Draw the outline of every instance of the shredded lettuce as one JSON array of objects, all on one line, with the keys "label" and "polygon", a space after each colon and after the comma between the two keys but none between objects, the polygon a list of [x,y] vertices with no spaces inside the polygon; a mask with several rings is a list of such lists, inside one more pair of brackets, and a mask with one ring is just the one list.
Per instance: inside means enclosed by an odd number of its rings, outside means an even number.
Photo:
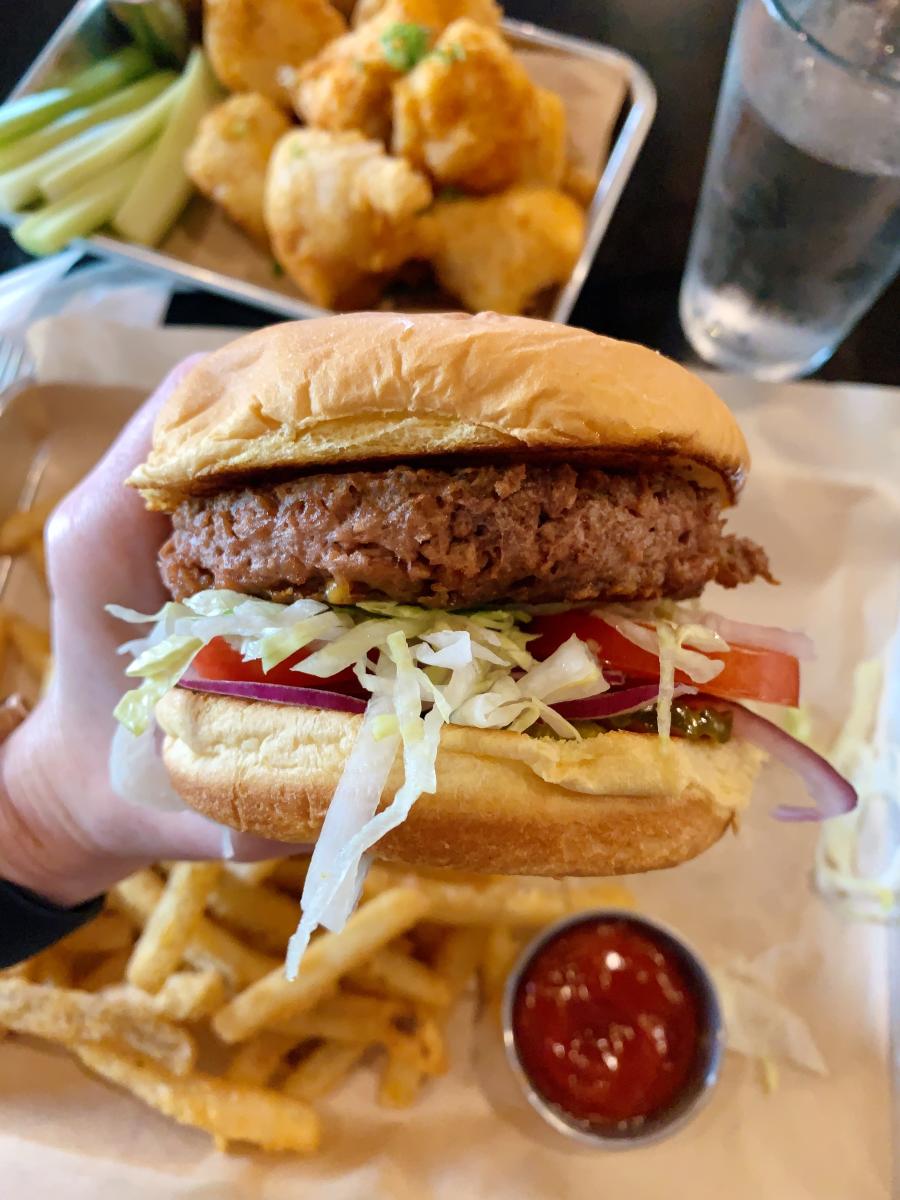
[{"label": "shredded lettuce", "polygon": [[[851,706],[846,720],[827,755],[834,767],[852,781],[859,796],[855,810],[822,823],[815,862],[816,885],[821,894],[840,900],[854,916],[883,921],[897,916],[900,901],[900,747],[889,724],[891,710],[897,706],[886,693],[895,674],[876,659],[858,664],[854,672]],[[900,666],[900,637],[896,638],[892,654]]]},{"label": "shredded lettuce", "polygon": [[[436,762],[442,727],[449,723],[523,731],[542,719],[559,737],[580,738],[577,729],[554,711],[551,705],[604,692],[608,686],[594,653],[574,637],[539,664],[528,651],[529,634],[519,627],[529,616],[514,609],[461,613],[380,602],[337,608],[308,599],[284,605],[225,590],[207,590],[149,615],[112,605],[108,611],[128,623],[153,625],[146,637],[129,641],[121,649],[135,658],[125,673],[143,681],[121,699],[115,714],[125,727],[116,746],[115,790],[134,795],[136,786],[127,769],[128,752],[145,757],[155,735],[154,709],[157,702],[184,677],[200,648],[222,637],[247,660],[258,659],[268,671],[306,646],[312,650],[295,669],[324,680],[350,667],[371,698],[318,841],[303,896],[303,919],[289,951],[288,970],[294,972],[309,938],[319,925],[340,929],[351,911],[364,877],[368,851],[382,836],[405,820],[418,797],[436,791]],[[376,812],[397,753],[402,755],[403,783],[383,811]],[[154,776],[149,791],[170,800]]]},{"label": "shredded lettuce", "polygon": [[[448,724],[524,732],[540,721],[561,738],[580,739],[579,729],[555,711],[554,705],[600,694],[609,688],[593,649],[573,636],[541,663],[529,653],[528,614],[512,608],[465,613],[380,602],[335,607],[309,599],[282,605],[231,591],[210,589],[181,602],[170,602],[151,615],[111,605],[109,611],[126,622],[153,626],[146,637],[129,641],[121,649],[134,657],[126,673],[142,682],[123,697],[115,713],[129,732],[118,740],[116,790],[135,791],[123,765],[130,749],[145,756],[154,736],[154,705],[188,673],[196,653],[216,638],[224,638],[246,660],[260,660],[266,672],[305,648],[311,652],[293,669],[326,680],[350,667],[370,699],[318,841],[302,898],[303,918],[289,951],[288,973],[294,973],[306,944],[318,925],[339,929],[349,916],[364,878],[368,854],[378,840],[405,820],[418,798],[436,791],[436,763],[442,728]],[[672,690],[676,668],[703,682],[722,669],[702,651],[726,648],[721,638],[703,627],[659,619],[656,630],[644,628],[619,611],[601,614],[626,635],[660,654],[662,683]],[[378,811],[387,779],[398,755],[402,757],[402,783],[389,803]],[[154,780],[149,791],[160,794],[159,781]],[[660,732],[668,731],[668,722],[661,718]]]},{"label": "shredded lettuce", "polygon": [[[675,691],[675,671],[682,670],[694,683],[708,683],[725,668],[722,660],[709,658],[707,653],[728,651],[729,645],[720,635],[707,627],[690,621],[690,611],[664,602],[656,602],[651,605],[606,608],[595,610],[595,614],[635,645],[657,656],[659,663],[659,694],[657,702],[658,730],[660,738],[668,740],[671,730],[671,708]],[[652,628],[635,620],[634,616],[654,622]]]},{"label": "shredded lettuce", "polygon": [[365,863],[361,854],[352,870],[348,867],[341,874],[337,868],[337,857],[356,831],[367,827],[372,821],[394,761],[400,740],[398,732],[379,737],[375,731],[380,722],[396,719],[391,712],[389,700],[375,698],[367,707],[360,729],[329,807],[312,855],[304,888],[301,921],[288,946],[286,969],[287,977],[293,980],[312,933],[320,925],[336,931],[343,927],[355,904],[365,876]]}]

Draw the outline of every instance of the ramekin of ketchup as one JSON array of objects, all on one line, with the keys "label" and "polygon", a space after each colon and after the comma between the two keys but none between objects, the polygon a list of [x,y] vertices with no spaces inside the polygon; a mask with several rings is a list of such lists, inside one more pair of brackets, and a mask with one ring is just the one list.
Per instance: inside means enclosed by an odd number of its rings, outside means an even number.
[{"label": "ramekin of ketchup", "polygon": [[574,914],[544,931],[523,952],[507,983],[502,1010],[503,1035],[507,1058],[532,1108],[560,1133],[592,1146],[618,1149],[655,1141],[683,1125],[707,1096],[717,1076],[723,1045],[723,1029],[719,1005],[711,979],[699,959],[675,934],[655,922],[618,910]]}]

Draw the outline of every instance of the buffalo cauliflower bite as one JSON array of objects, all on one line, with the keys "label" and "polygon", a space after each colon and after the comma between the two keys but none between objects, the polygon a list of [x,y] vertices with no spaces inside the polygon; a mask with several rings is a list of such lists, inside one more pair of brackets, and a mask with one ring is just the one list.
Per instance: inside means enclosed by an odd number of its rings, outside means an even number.
[{"label": "buffalo cauliflower bite", "polygon": [[475,192],[493,192],[545,172],[555,184],[563,171],[565,124],[561,101],[535,86],[509,46],[498,33],[468,20],[459,20],[446,29],[434,47],[393,89],[393,150],[427,171],[440,183]]},{"label": "buffalo cauliflower bite", "polygon": [[553,91],[538,87],[535,96],[535,124],[532,134],[523,148],[518,182],[538,183],[556,187],[560,186],[566,169],[566,114],[562,98]]},{"label": "buffalo cauliflower bite", "polygon": [[386,141],[390,133],[391,109],[391,89],[394,83],[423,56],[446,26],[465,14],[489,24],[497,24],[499,11],[491,0],[384,0],[376,6],[372,5],[372,17],[329,45],[299,72],[293,94],[294,107],[301,119],[312,126],[335,131],[355,129]]},{"label": "buffalo cauliflower bite", "polygon": [[[485,26],[498,27],[502,18],[502,9],[492,0],[432,0],[431,8],[434,14],[427,22],[437,33],[455,20],[465,17]],[[351,20],[352,26],[357,27],[377,17],[392,0],[359,0],[353,11]]]},{"label": "buffalo cauliflower bite", "polygon": [[266,167],[275,144],[291,127],[289,119],[277,105],[263,95],[249,93],[231,96],[205,115],[185,158],[185,170],[200,192],[223,208],[230,218],[257,239],[265,240],[264,201]]},{"label": "buffalo cauliflower bite", "polygon": [[314,303],[330,309],[359,294],[373,276],[392,271],[419,252],[420,214],[429,206],[432,196],[429,182],[409,164],[386,154],[382,145],[355,132],[332,133],[315,130],[296,130],[285,135],[275,148],[266,178],[265,215],[274,253],[280,265]]},{"label": "buffalo cauliflower bite", "polygon": [[204,45],[215,74],[227,89],[234,92],[258,92],[288,108],[295,70],[317,54],[325,45],[346,31],[346,21],[327,0],[205,0],[203,24]]},{"label": "buffalo cauliflower bite", "polygon": [[519,185],[503,193],[487,197],[439,200],[423,220],[422,236],[426,255],[431,261],[441,286],[472,312],[488,310],[513,314],[521,313],[541,290],[566,280],[574,268],[584,241],[585,223],[583,210],[569,197],[555,189]]}]

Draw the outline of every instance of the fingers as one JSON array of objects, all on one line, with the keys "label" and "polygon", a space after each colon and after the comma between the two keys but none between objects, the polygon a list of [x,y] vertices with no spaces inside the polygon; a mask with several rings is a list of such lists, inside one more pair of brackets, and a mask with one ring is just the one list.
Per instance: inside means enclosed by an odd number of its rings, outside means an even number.
[{"label": "fingers", "polygon": [[75,490],[64,499],[51,517],[46,532],[48,575],[54,599],[52,617],[57,673],[62,685],[84,688],[83,700],[107,703],[109,691],[122,690],[121,665],[115,658],[115,647],[124,632],[104,613],[104,605],[113,602],[149,611],[155,610],[165,597],[157,569],[157,553],[168,531],[167,517],[147,512],[140,494],[123,485],[130,472],[145,458],[151,445],[153,423],[158,411],[200,356],[194,356],[175,368],[126,426],[103,458]]},{"label": "fingers", "polygon": [[164,812],[130,806],[115,797],[115,805],[110,814],[112,824],[105,839],[115,846],[117,858],[111,870],[121,873],[155,861],[233,858],[237,862],[250,862],[283,857],[310,851],[309,844],[284,843],[228,829],[195,812]]}]

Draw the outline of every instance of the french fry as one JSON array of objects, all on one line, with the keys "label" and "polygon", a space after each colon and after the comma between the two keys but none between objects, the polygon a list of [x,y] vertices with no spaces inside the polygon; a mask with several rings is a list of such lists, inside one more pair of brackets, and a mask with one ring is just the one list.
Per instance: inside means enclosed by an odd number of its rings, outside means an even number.
[{"label": "french fry", "polygon": [[60,988],[67,988],[71,985],[73,976],[72,965],[54,946],[38,955],[33,960],[29,978],[37,983]]},{"label": "french fry", "polygon": [[147,868],[138,871],[116,884],[109,893],[107,902],[113,908],[127,917],[138,931],[142,929],[163,892],[163,885],[158,876],[153,870]]},{"label": "french fry", "polygon": [[283,860],[277,859],[270,859],[257,862],[244,863],[230,862],[225,862],[225,869],[227,873],[249,885],[256,885],[262,882],[271,875]]},{"label": "french fry", "polygon": [[280,888],[287,891],[296,897],[300,896],[304,887],[309,864],[309,858],[289,858],[279,862],[270,877],[271,881]]},{"label": "french fry", "polygon": [[222,977],[216,970],[202,971],[183,971],[170,975],[158,993],[150,994],[125,981],[121,986],[107,987],[104,993],[106,999],[119,1001],[132,1010],[181,1023],[201,1020],[219,1009],[226,998],[226,989]]},{"label": "french fry", "polygon": [[30,672],[39,678],[43,676],[50,658],[50,641],[48,632],[18,616],[8,616],[7,621],[8,638],[10,642]]},{"label": "french fry", "polygon": [[93,967],[78,977],[78,989],[90,992],[95,992],[122,982],[125,976],[125,972],[130,956],[130,949],[115,952],[106,956]]},{"label": "french fry", "polygon": [[16,963],[4,968],[0,969],[0,980],[7,978],[13,978],[31,980],[33,976],[35,963],[38,956],[33,956],[32,958]]},{"label": "french fry", "polygon": [[403,933],[428,911],[430,901],[416,888],[395,888],[360,906],[340,933],[325,933],[313,942],[305,953],[297,979],[288,982],[281,967],[240,993],[213,1018],[212,1028],[224,1042],[233,1043],[245,1039],[267,1024],[309,1010],[331,989],[343,975],[354,969],[372,953]]},{"label": "french fry", "polygon": [[550,923],[569,913],[592,907],[634,907],[634,896],[623,884],[605,880],[565,888],[558,883],[554,886],[550,880],[537,884],[525,884],[510,880],[476,884],[428,877],[419,878],[406,872],[377,863],[370,870],[366,883],[365,895],[377,895],[389,888],[414,883],[431,901],[430,920],[442,924],[492,926],[500,922],[515,927],[529,927]]},{"label": "french fry", "polygon": [[[279,965],[276,960],[248,946],[206,918],[201,918],[185,950],[185,959],[196,969],[213,969],[219,971],[230,987],[237,989],[243,988],[267,975]],[[154,871],[147,869],[137,872],[114,886],[109,896],[109,904],[125,914],[139,929],[147,921],[163,891],[163,885]]]},{"label": "french fry", "polygon": [[280,1065],[283,1059],[299,1040],[289,1035],[265,1030],[239,1045],[225,1073],[225,1077],[233,1082],[264,1086],[268,1084]]},{"label": "french fry", "polygon": [[0,524],[0,556],[21,554],[35,537],[42,536],[43,527],[53,506],[49,503],[41,503],[23,511],[13,513]]},{"label": "french fry", "polygon": [[266,1150],[311,1153],[318,1148],[321,1136],[320,1123],[316,1113],[306,1104],[276,1092],[220,1079],[197,1073],[186,1079],[179,1079],[151,1063],[135,1059],[104,1046],[81,1045],[75,1048],[77,1055],[86,1066],[109,1081],[123,1087],[151,1107],[181,1123],[209,1132],[218,1142],[248,1141]]},{"label": "french fry", "polygon": [[185,956],[187,962],[197,969],[211,969],[218,970],[231,988],[235,990],[246,987],[281,967],[280,961],[247,945],[211,921],[204,919],[199,924],[186,949]]},{"label": "french fry", "polygon": [[346,1043],[388,1044],[400,1025],[415,1018],[414,1010],[407,1005],[386,999],[340,992],[325,998],[314,1010],[280,1020],[275,1026],[279,1032],[292,1037],[294,1044],[307,1040],[320,1038]]},{"label": "french fry", "polygon": [[382,1106],[396,1108],[410,1107],[416,1101],[424,1079],[423,1072],[415,1063],[401,1053],[394,1051],[389,1054],[385,1062],[381,1077],[378,1095],[379,1102]]},{"label": "french fry", "polygon": [[358,1043],[342,1043],[326,1042],[311,1051],[293,1070],[283,1082],[281,1089],[284,1094],[301,1101],[311,1102],[322,1097],[335,1088],[356,1066],[368,1048]]},{"label": "french fry", "polygon": [[255,943],[283,957],[287,942],[296,929],[299,918],[298,903],[274,889],[247,883],[225,871],[208,897],[208,911],[227,926],[252,936]]},{"label": "french fry", "polygon": [[407,999],[427,1005],[443,1006],[452,1002],[448,985],[435,971],[407,954],[390,947],[386,947],[374,954],[348,977],[348,982],[361,990]]},{"label": "french fry", "polygon": [[486,937],[485,931],[480,928],[459,928],[450,931],[435,957],[434,970],[447,984],[452,1000],[458,999],[475,973],[480,961]]},{"label": "french fry", "polygon": [[480,968],[481,980],[485,996],[491,1000],[499,996],[502,991],[505,981],[520,951],[522,943],[507,925],[498,925],[490,930],[484,944]]},{"label": "french fry", "polygon": [[102,912],[92,921],[76,930],[58,943],[56,948],[72,955],[108,953],[130,947],[133,940],[133,931],[129,922],[120,914],[112,912]]},{"label": "french fry", "polygon": [[221,863],[178,863],[172,870],[161,898],[151,914],[133,950],[126,974],[129,982],[149,992],[156,992],[182,959],[191,937],[202,918],[207,898],[221,873]]},{"label": "french fry", "polygon": [[159,1014],[174,1021],[185,1022],[197,1021],[210,1016],[222,1006],[226,999],[226,987],[221,973],[212,968],[196,971],[182,971],[170,975],[153,998],[154,1007]]},{"label": "french fry", "polygon": [[[449,1003],[441,1011],[439,1019],[429,1016],[420,1021],[410,1042],[397,1038],[391,1041],[379,1088],[379,1101],[383,1106],[399,1108],[407,1107],[414,1103],[426,1077],[443,1073],[449,1067],[441,1025],[449,1014]],[[444,981],[452,1001],[460,995],[476,970],[484,942],[484,932],[480,929],[459,928],[449,932],[437,953],[434,966],[435,973]]]},{"label": "french fry", "polygon": [[27,548],[28,555],[36,571],[41,582],[46,584],[47,580],[46,559],[42,534],[38,534],[29,541]]},{"label": "french fry", "polygon": [[12,1030],[68,1045],[89,1042],[117,1042],[164,1064],[176,1077],[190,1073],[196,1060],[196,1046],[186,1031],[149,1013],[145,1009],[132,1007],[124,999],[6,978],[0,981],[0,1023]]}]

